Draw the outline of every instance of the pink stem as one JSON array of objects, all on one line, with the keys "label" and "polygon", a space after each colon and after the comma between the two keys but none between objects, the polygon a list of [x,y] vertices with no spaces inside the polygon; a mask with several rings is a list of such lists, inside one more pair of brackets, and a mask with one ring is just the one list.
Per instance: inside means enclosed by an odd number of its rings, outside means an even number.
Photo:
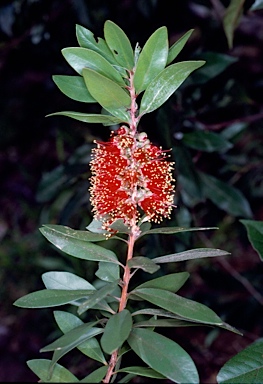
[{"label": "pink stem", "polygon": [[[128,297],[128,288],[131,277],[131,272],[127,262],[133,257],[134,244],[138,235],[138,228],[136,224],[136,216],[131,221],[131,230],[128,241],[128,247],[126,264],[124,268],[124,272],[122,282],[122,291],[119,305],[118,312],[120,312],[126,308],[127,301]],[[129,90],[131,99],[130,115],[131,117],[130,128],[131,132],[135,135],[137,131],[138,118],[136,116],[137,109],[135,89],[133,83],[134,71],[129,71],[129,79],[130,85],[126,88]],[[114,372],[117,363],[118,357],[118,349],[112,353],[109,363],[107,372],[105,378],[103,379],[103,383],[109,383]]]}]

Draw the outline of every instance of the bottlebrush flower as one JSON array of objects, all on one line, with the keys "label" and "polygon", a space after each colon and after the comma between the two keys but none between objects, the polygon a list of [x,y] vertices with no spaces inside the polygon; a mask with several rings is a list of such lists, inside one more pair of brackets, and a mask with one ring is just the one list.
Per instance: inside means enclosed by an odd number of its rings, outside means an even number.
[{"label": "bottlebrush flower", "polygon": [[173,179],[172,175],[173,163],[166,160],[167,156],[163,150],[153,145],[148,139],[146,133],[133,133],[126,127],[122,126],[116,133],[112,132],[109,142],[96,142],[97,146],[92,153],[92,160],[90,164],[92,173],[90,190],[91,202],[96,219],[104,221],[103,228],[109,230],[110,225],[117,219],[122,219],[127,226],[131,227],[137,223],[139,219],[141,210],[145,213],[148,221],[159,222],[164,218],[169,218],[173,206],[174,190]]}]

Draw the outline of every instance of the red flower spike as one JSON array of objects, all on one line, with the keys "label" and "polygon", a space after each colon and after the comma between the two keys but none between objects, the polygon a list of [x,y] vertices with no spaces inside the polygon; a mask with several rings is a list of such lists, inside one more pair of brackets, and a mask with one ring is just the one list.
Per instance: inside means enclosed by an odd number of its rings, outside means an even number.
[{"label": "red flower spike", "polygon": [[111,139],[107,142],[97,142],[97,148],[94,149],[92,154],[91,169],[92,174],[90,192],[95,218],[103,221],[103,228],[110,231],[110,226],[116,219],[122,219],[126,225],[130,227],[137,224],[139,218],[139,209],[143,210],[147,217],[148,221],[160,222],[164,218],[169,218],[173,207],[174,189],[172,173],[173,163],[166,161],[166,157],[165,151],[151,144],[147,137],[146,133],[139,133],[132,134],[127,127],[121,126],[116,133],[112,132]]}]

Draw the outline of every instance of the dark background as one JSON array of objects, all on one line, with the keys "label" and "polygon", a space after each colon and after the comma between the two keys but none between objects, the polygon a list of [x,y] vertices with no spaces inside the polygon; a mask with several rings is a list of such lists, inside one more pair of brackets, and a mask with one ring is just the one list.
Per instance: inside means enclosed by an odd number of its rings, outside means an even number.
[{"label": "dark background", "polygon": [[[219,69],[214,66],[195,76],[159,110],[142,119],[142,129],[146,131],[152,141],[167,148],[172,147],[176,162],[177,195],[176,200],[178,207],[168,225],[215,227],[220,229],[178,237],[152,237],[139,246],[152,257],[196,247],[220,248],[232,253],[229,257],[183,263],[179,266],[170,266],[167,272],[187,270],[192,276],[180,293],[212,308],[227,322],[244,333],[240,336],[226,331],[203,327],[160,331],[182,345],[195,361],[202,383],[214,383],[218,371],[227,360],[262,335],[262,306],[263,302],[262,263],[249,242],[241,219],[263,220],[262,149],[263,108],[263,10],[250,11],[253,1],[246,1],[242,18],[238,20],[234,36],[233,48],[229,49],[222,22],[222,14],[229,1],[153,0],[149,1],[65,0],[5,1],[0,2],[0,229],[0,291],[1,295],[0,318],[0,382],[36,382],[37,378],[26,365],[26,360],[51,357],[38,351],[56,336],[56,326],[51,310],[28,310],[14,307],[13,302],[24,294],[43,288],[41,273],[53,270],[66,270],[91,279],[93,270],[83,270],[83,264],[57,252],[43,238],[37,229],[44,223],[58,223],[82,230],[92,219],[88,193],[90,152],[95,138],[105,139],[109,138],[109,127],[85,124],[63,117],[44,117],[50,113],[66,110],[90,112],[96,107],[75,102],[61,93],[52,80],[52,74],[75,74],[61,55],[61,48],[77,46],[75,27],[79,24],[91,30],[95,36],[103,37],[103,24],[108,19],[114,21],[126,32],[133,46],[139,41],[141,47],[155,30],[164,25],[168,28],[170,45],[190,29],[195,30],[177,60],[203,59],[209,53],[210,63],[217,64],[220,57]],[[180,139],[184,133],[202,130],[219,133],[226,132],[236,122],[237,133],[231,136],[233,147],[228,151],[209,151],[190,147]],[[199,197],[195,192],[197,183],[193,183],[200,170],[237,189],[244,199],[234,210],[231,201],[210,198],[201,190]],[[93,368],[76,353],[72,353],[61,362],[81,378]],[[148,279],[142,273],[140,279]],[[142,382],[138,377],[134,382]]]}]

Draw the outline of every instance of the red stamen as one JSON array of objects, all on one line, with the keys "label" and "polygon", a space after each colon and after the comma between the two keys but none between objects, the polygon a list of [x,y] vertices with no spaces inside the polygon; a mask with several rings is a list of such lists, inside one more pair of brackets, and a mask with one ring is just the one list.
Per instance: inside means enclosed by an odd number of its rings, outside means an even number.
[{"label": "red stamen", "polygon": [[159,222],[164,218],[169,218],[173,205],[174,189],[172,173],[173,163],[166,161],[166,156],[164,151],[150,143],[145,133],[136,134],[134,135],[130,134],[128,128],[123,126],[118,129],[117,133],[112,132],[112,136],[108,142],[97,142],[97,147],[93,151],[91,165],[91,170],[92,174],[90,192],[95,218],[102,220],[106,230],[116,219],[123,219],[126,225],[131,226],[134,221],[139,221],[139,208],[143,210],[148,217],[149,221]]}]

